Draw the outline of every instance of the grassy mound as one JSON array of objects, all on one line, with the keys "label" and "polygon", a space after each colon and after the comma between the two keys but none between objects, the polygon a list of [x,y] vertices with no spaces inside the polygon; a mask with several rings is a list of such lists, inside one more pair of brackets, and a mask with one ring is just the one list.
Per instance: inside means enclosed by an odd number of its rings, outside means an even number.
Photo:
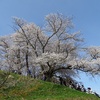
[{"label": "grassy mound", "polygon": [[[8,77],[8,79],[4,85],[0,88],[0,100],[100,100],[100,99],[93,95],[88,94],[78,91],[71,89],[67,87],[55,84],[49,82],[45,82],[40,80],[38,80],[31,78],[23,76],[22,76],[15,74],[10,74]],[[1,73],[3,72],[0,72],[0,78],[2,78],[2,74]]]}]

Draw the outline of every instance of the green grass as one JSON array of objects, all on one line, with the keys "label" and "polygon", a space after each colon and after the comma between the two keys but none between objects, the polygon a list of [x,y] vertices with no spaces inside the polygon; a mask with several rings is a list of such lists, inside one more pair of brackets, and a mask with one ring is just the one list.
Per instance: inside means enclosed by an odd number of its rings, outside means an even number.
[{"label": "green grass", "polygon": [[[100,99],[93,95],[88,94],[74,90],[75,89],[71,89],[67,87],[55,84],[49,82],[45,82],[40,80],[33,79],[28,77],[22,76],[15,74],[11,74],[9,78],[8,79],[7,84],[6,84],[0,88],[0,100],[100,100]],[[1,71],[0,73],[2,73]]]}]

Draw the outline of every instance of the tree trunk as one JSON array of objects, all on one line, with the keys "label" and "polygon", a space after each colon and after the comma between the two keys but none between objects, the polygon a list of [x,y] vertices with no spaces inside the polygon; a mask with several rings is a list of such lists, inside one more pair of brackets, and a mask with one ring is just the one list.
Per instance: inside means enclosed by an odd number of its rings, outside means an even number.
[{"label": "tree trunk", "polygon": [[29,61],[28,63],[29,57],[29,52],[28,43],[27,41],[27,46],[25,58],[26,60],[26,66],[27,72],[27,76],[29,76]]},{"label": "tree trunk", "polygon": [[46,71],[44,74],[44,79],[45,81],[49,81],[50,82],[53,76],[53,72]]}]

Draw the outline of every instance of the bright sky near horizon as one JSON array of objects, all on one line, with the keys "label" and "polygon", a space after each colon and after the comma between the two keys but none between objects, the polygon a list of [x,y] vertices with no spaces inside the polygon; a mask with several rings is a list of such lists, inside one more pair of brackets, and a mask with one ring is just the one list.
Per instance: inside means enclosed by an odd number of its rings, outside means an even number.
[{"label": "bright sky near horizon", "polygon": [[[43,26],[44,22],[44,19],[47,14],[54,13],[61,13],[64,15],[69,16],[73,16],[73,22],[75,26],[74,30],[77,31],[81,31],[82,35],[82,36],[85,40],[85,45],[87,46],[91,46],[95,45],[96,46],[100,46],[100,0],[0,0],[0,36],[5,35],[11,34],[14,32],[12,28],[13,24],[13,22],[12,17],[14,16],[25,19],[25,20],[29,22],[33,22],[38,25],[41,26]],[[85,76],[87,75],[81,74],[82,80],[85,86],[87,87],[91,86],[93,90],[98,92],[100,95],[100,78],[98,77],[97,77],[94,79],[93,79],[90,77]]]}]

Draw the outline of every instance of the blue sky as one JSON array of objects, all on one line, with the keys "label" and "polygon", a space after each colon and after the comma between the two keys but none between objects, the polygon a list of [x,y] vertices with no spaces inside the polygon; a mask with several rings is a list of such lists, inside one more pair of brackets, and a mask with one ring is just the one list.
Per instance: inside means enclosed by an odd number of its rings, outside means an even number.
[{"label": "blue sky", "polygon": [[[82,35],[82,38],[83,36],[85,40],[84,44],[87,46],[92,46],[94,45],[99,46],[100,44],[100,7],[100,0],[0,0],[0,36],[5,35],[6,35],[10,34],[14,32],[12,28],[13,24],[13,22],[12,17],[14,16],[22,18],[28,21],[29,22],[33,22],[40,26],[43,26],[44,22],[44,18],[47,14],[54,13],[61,13],[64,15],[69,16],[73,16],[73,22],[75,26],[74,31],[81,31]],[[81,74],[82,79],[86,87],[91,86],[93,90],[97,91],[100,95],[100,88],[99,86],[100,82],[100,78],[98,77],[94,79],[93,79],[90,77],[84,76],[86,75]]]}]

